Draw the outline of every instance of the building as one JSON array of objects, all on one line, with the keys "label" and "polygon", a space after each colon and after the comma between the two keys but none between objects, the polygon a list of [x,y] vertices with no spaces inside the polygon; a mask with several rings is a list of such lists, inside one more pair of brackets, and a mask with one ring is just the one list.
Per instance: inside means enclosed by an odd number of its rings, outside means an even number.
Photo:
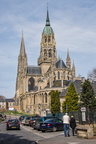
[{"label": "building", "polygon": [[0,96],[0,107],[1,111],[4,110],[9,110],[9,108],[15,108],[15,99],[14,98],[10,98],[10,99],[3,97],[5,96]]},{"label": "building", "polygon": [[[18,108],[18,111],[27,112],[33,114],[37,114],[44,115],[47,113],[46,112],[50,111],[50,91],[53,90],[57,90],[60,92],[62,92],[67,89],[71,81],[75,81],[76,79],[75,68],[74,61],[73,64],[72,64],[70,56],[69,51],[67,51],[66,64],[61,58],[57,58],[56,45],[54,32],[52,27],[51,27],[48,10],[47,9],[46,23],[42,33],[40,47],[40,55],[38,59],[38,66],[29,66],[27,60],[27,56],[25,48],[23,33],[22,36],[20,50],[20,52],[18,58],[18,66],[16,82],[16,91],[15,98],[16,104]],[[65,100],[61,98],[61,103]]]}]

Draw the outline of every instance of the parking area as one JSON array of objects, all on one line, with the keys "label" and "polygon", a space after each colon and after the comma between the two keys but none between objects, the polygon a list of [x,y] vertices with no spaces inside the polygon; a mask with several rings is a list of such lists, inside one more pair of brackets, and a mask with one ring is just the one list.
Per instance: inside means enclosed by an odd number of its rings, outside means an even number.
[{"label": "parking area", "polygon": [[61,135],[64,135],[63,131],[49,132],[44,132],[36,130],[35,131],[32,127],[26,126],[21,125],[21,128],[25,128],[24,129],[33,133],[40,136],[45,138],[49,138]]}]

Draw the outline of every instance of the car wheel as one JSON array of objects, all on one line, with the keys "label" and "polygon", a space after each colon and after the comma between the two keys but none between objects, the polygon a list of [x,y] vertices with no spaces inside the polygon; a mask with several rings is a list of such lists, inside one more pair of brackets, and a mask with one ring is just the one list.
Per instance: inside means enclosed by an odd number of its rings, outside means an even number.
[{"label": "car wheel", "polygon": [[54,133],[55,131],[56,133],[57,129],[54,125],[53,130]]},{"label": "car wheel", "polygon": [[45,132],[45,130],[42,130],[42,132]]}]

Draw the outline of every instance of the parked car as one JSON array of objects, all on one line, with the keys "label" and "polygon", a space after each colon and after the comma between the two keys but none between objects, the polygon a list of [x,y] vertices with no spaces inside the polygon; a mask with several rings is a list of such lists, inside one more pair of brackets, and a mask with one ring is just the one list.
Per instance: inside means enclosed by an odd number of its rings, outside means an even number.
[{"label": "parked car", "polygon": [[41,116],[32,116],[34,117],[30,118],[29,122],[29,126],[32,127],[33,123],[35,123],[36,119],[39,119],[37,118]]},{"label": "parked car", "polygon": [[7,121],[6,128],[7,130],[12,129],[16,129],[20,130],[20,123],[18,119],[10,119]]},{"label": "parked car", "polygon": [[26,116],[27,118],[27,115],[23,115],[19,117],[19,121],[22,121]]},{"label": "parked car", "polygon": [[51,117],[47,116],[49,117],[45,116],[43,117],[38,118],[34,121],[36,122],[33,122],[32,128],[39,130],[40,130],[40,123],[43,122],[48,119],[56,119],[56,117]]},{"label": "parked car", "polygon": [[0,121],[6,120],[5,119],[5,118],[3,114],[0,114]]},{"label": "parked car", "polygon": [[42,132],[49,131],[49,130],[55,132],[58,130],[63,130],[64,128],[63,129],[64,125],[63,127],[63,121],[61,119],[55,118],[57,119],[48,119],[43,122],[40,123],[40,129]]},{"label": "parked car", "polygon": [[25,125],[29,125],[30,116],[25,116],[23,120],[22,119],[21,124]]}]

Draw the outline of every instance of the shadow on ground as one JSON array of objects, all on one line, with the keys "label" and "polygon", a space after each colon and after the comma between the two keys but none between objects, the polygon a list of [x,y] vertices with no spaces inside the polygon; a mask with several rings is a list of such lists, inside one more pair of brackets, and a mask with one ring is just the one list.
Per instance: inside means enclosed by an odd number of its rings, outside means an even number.
[{"label": "shadow on ground", "polygon": [[28,140],[23,138],[21,137],[23,136],[10,135],[12,134],[8,135],[10,134],[6,134],[0,133],[0,144],[39,144],[37,142]]}]

